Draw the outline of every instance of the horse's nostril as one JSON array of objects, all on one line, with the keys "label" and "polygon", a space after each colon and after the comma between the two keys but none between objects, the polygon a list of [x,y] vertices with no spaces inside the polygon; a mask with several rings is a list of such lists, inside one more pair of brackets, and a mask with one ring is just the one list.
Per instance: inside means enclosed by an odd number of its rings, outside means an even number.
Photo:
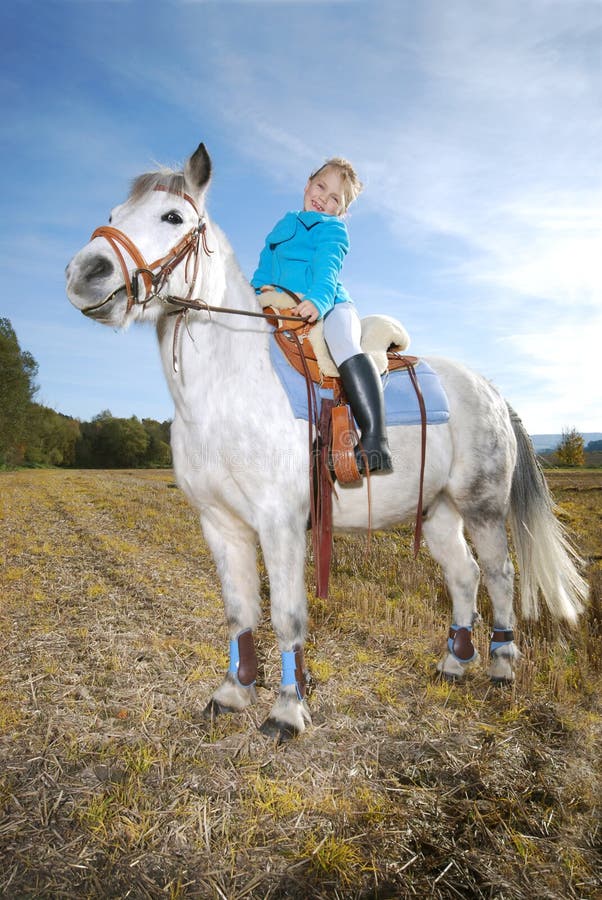
[{"label": "horse's nostril", "polygon": [[103,279],[111,275],[114,269],[113,263],[108,258],[101,256],[97,256],[92,258],[87,262],[82,276],[87,280]]}]

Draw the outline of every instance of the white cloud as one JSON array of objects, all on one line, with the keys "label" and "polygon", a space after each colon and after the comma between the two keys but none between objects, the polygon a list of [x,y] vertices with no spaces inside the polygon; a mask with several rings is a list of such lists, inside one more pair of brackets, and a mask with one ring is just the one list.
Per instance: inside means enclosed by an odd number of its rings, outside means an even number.
[{"label": "white cloud", "polygon": [[599,431],[601,426],[602,389],[600,385],[599,361],[602,330],[602,312],[598,311],[581,321],[565,321],[549,329],[543,319],[540,331],[529,333],[516,333],[502,343],[510,347],[519,379],[513,401],[531,433],[545,433],[550,431],[550,423],[557,423],[556,428],[575,427],[583,431]]},{"label": "white cloud", "polygon": [[[278,32],[261,27],[256,41],[241,53],[229,41],[239,30],[222,22],[213,50],[215,96],[224,122],[244,153],[282,185],[291,184],[334,144],[354,160],[368,185],[361,205],[378,212],[403,244],[421,244],[436,234],[456,241],[456,276],[562,302],[590,302],[598,296],[599,272],[596,238],[591,232],[599,219],[593,194],[602,195],[599,163],[602,147],[600,104],[602,71],[593,64],[600,7],[585,0],[569,5],[558,2],[489,2],[481,8],[468,1],[451,4],[431,0],[412,15],[406,5],[383,3],[357,21],[356,30],[342,28],[337,37],[337,55],[331,52],[332,35],[325,22],[311,33],[312,56],[301,72],[289,62],[308,37],[308,20],[299,21],[292,44],[279,41]],[[323,54],[326,65],[315,63]]]}]

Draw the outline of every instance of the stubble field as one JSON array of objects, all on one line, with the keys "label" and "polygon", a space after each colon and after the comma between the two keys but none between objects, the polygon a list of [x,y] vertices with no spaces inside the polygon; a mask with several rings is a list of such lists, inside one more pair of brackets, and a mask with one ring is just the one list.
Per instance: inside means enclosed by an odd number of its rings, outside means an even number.
[{"label": "stubble field", "polygon": [[[524,656],[513,688],[493,689],[480,666],[456,686],[437,681],[433,670],[445,643],[451,608],[437,570],[425,549],[412,560],[410,528],[374,536],[368,558],[363,537],[337,538],[330,601],[314,599],[312,563],[306,568],[311,618],[306,656],[315,684],[309,701],[315,725],[296,741],[278,748],[256,731],[272,703],[279,680],[279,655],[269,624],[267,584],[262,578],[265,620],[256,637],[260,656],[259,702],[251,711],[206,724],[199,715],[227,667],[227,638],[216,576],[196,519],[167,472],[37,471],[0,472],[2,547],[0,554],[0,893],[6,897],[261,898],[590,898],[602,896],[601,784],[602,686],[602,471],[547,473],[561,516],[587,560],[593,602],[574,633],[548,622],[518,624],[517,639]],[[490,623],[485,596],[476,641],[485,660]]]}]

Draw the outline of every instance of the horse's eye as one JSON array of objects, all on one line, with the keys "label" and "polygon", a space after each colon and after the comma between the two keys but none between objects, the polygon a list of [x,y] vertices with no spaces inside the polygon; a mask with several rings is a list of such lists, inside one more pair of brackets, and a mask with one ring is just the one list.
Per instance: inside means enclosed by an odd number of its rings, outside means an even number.
[{"label": "horse's eye", "polygon": [[162,215],[161,220],[168,223],[172,225],[179,225],[183,223],[183,219],[179,213],[173,210],[172,210]]}]

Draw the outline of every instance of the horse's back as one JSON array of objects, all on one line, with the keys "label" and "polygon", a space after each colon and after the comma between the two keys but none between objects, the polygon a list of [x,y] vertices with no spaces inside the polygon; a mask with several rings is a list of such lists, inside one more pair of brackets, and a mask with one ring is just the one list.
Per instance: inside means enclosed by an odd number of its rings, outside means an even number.
[{"label": "horse's back", "polygon": [[507,403],[494,385],[478,373],[459,363],[443,358],[428,358],[428,362],[439,376],[448,398],[450,411],[449,432],[452,448],[449,484],[449,493],[461,506],[473,496],[478,496],[481,503],[486,497],[507,498],[516,461],[516,440]]}]

